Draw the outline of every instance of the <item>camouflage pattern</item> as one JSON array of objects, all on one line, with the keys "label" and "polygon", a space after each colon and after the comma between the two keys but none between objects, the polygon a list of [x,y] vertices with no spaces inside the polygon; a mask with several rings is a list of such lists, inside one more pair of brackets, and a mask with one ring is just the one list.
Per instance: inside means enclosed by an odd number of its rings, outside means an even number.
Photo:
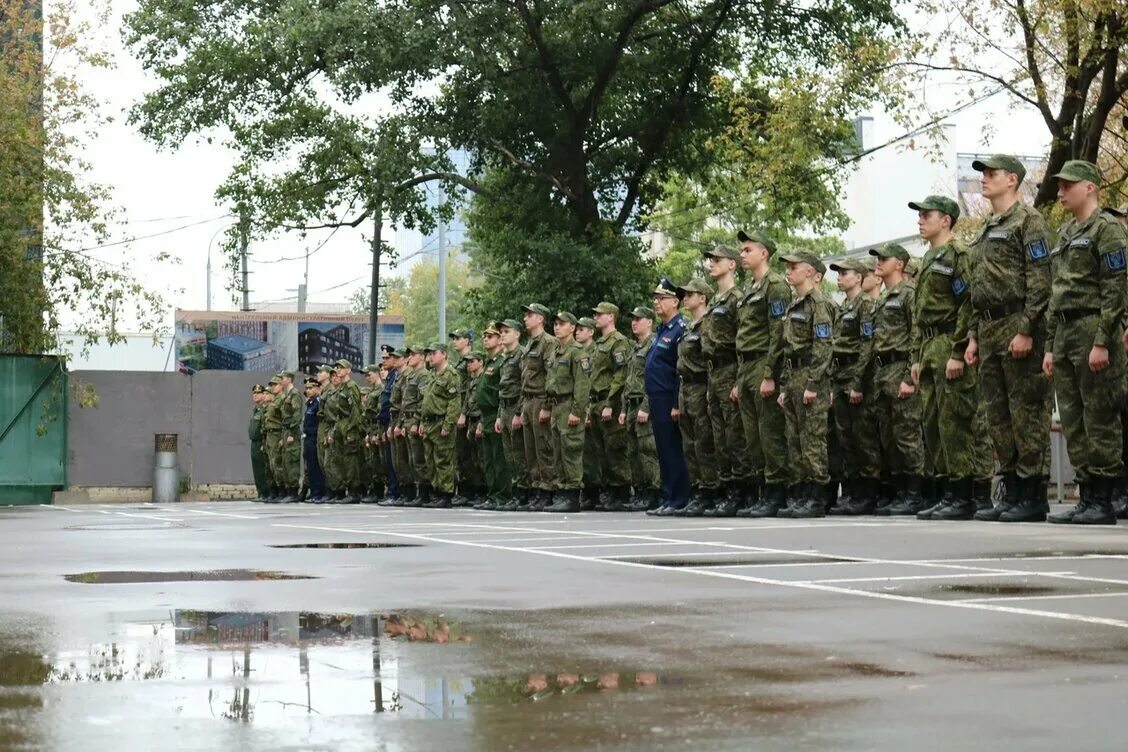
[{"label": "camouflage pattern", "polygon": [[901,383],[912,384],[910,351],[912,340],[915,288],[904,279],[896,285],[884,290],[874,309],[873,316],[874,333],[868,368],[872,376],[875,410],[883,451],[883,468],[889,475],[922,476],[924,469],[924,461],[919,394],[915,392],[905,399],[901,399],[899,393]]},{"label": "camouflage pattern", "polygon": [[[588,415],[591,422],[587,432],[591,439],[591,448],[599,462],[598,482],[610,488],[624,488],[630,486],[630,467],[626,451],[627,441],[627,429],[616,420],[622,407],[622,396],[627,366],[632,350],[630,341],[619,331],[613,330],[593,343],[590,356],[592,366],[590,382],[591,397]],[[602,417],[603,409],[609,407],[612,415],[606,421]]]},{"label": "camouflage pattern", "polygon": [[[872,323],[875,300],[860,292],[855,298],[845,300],[838,311],[833,343],[834,356],[831,366],[833,392],[831,412],[836,451],[842,458],[842,477],[848,479],[858,478],[875,479],[881,476],[881,450],[874,407],[875,398],[871,393],[865,371],[872,343]],[[850,391],[863,393],[863,401],[856,405],[849,402]]]},{"label": "camouflage pattern", "polygon": [[476,384],[476,404],[479,411],[482,429],[481,448],[481,462],[484,478],[486,494],[490,500],[508,502],[512,494],[512,477],[504,446],[504,433],[495,432],[496,421],[503,415],[500,397],[500,388],[505,354],[500,351],[492,357],[488,355]]},{"label": "camouflage pattern", "polygon": [[[644,376],[646,356],[655,339],[652,334],[640,343],[635,343],[627,368],[623,394],[623,412],[628,437],[627,453],[631,468],[632,484],[636,492],[657,491],[659,486],[659,472],[656,446],[653,433],[653,426],[649,419],[649,403],[645,391]],[[645,413],[648,417],[645,423],[638,423],[639,412]]]},{"label": "camouflage pattern", "polygon": [[[594,432],[591,425],[594,418],[589,414],[584,438],[583,461],[583,488],[592,492],[593,498],[602,485],[602,463]],[[594,351],[595,340],[591,340],[584,346],[589,355]]]},{"label": "camouflage pattern", "polygon": [[379,493],[383,491],[385,474],[383,448],[372,438],[380,434],[379,416],[380,410],[380,400],[383,390],[383,382],[378,382],[373,385],[367,384],[361,388],[361,402],[362,416],[361,429],[363,450],[359,485],[361,489]]},{"label": "camouflage pattern", "polygon": [[251,458],[253,475],[256,488],[257,498],[262,499],[273,494],[276,490],[272,473],[269,466],[269,459],[264,447],[265,437],[263,422],[268,403],[262,402],[254,405],[249,424],[248,433],[251,445]]},{"label": "camouflage pattern", "polygon": [[524,451],[524,428],[513,428],[512,419],[521,414],[522,376],[521,364],[524,350],[518,345],[514,350],[502,354],[499,390],[499,418],[502,424],[502,443],[505,456],[507,460],[513,486],[522,489],[531,488]]},{"label": "camouflage pattern", "polygon": [[[478,384],[484,374],[481,369],[476,376],[468,373],[462,386],[462,396],[461,409],[466,418],[465,425],[456,432],[467,441],[467,450],[466,465],[460,465],[457,481],[459,492],[465,496],[479,493],[486,486],[483,462],[483,439],[477,436],[477,428],[482,425],[482,413],[478,405]],[[489,426],[491,433],[493,428],[493,419]],[[456,442],[456,456],[459,448]]]},{"label": "camouflage pattern", "polygon": [[421,405],[423,390],[430,377],[430,372],[424,365],[408,371],[403,396],[403,425],[408,441],[408,446],[413,473],[417,487],[429,487],[431,480],[423,438],[416,432],[421,426]]},{"label": "camouflage pattern", "polygon": [[790,478],[785,420],[782,407],[777,402],[780,385],[776,383],[776,392],[766,399],[760,396],[760,382],[779,373],[783,344],[784,317],[793,295],[783,276],[770,270],[759,282],[753,282],[739,303],[739,326],[737,341],[740,362],[738,374],[739,394],[739,418],[743,431],[751,476],[758,482],[785,484]]},{"label": "camouflage pattern", "polygon": [[279,436],[280,444],[277,457],[278,469],[276,477],[281,477],[280,486],[295,493],[300,485],[301,424],[303,416],[303,403],[302,396],[295,387],[291,386],[289,390],[277,395],[272,403],[278,402],[278,419],[283,427]]},{"label": "camouflage pattern", "polygon": [[[794,300],[787,309],[783,326],[782,371],[781,375],[789,461],[793,468],[791,477],[795,482],[825,485],[829,480],[827,446],[828,413],[831,401],[829,371],[833,350],[834,312],[832,302],[816,287],[804,295]],[[815,391],[817,397],[811,405],[805,405],[803,397],[805,390]]]},{"label": "camouflage pattern", "polygon": [[[1060,241],[1051,253],[1053,280],[1047,319],[1047,336],[1053,347],[1054,383],[1070,460],[1080,479],[1112,478],[1123,475],[1121,405],[1124,399],[1125,365],[1124,351],[1120,345],[1125,315],[1125,270],[1128,265],[1128,236],[1115,217],[1105,212],[1097,212],[1082,224],[1071,218],[1060,230]],[[1089,353],[1096,344],[1108,347],[1109,367],[1096,374],[1088,366]]]},{"label": "camouflage pattern", "polygon": [[275,488],[282,491],[287,489],[284,472],[280,459],[281,455],[280,443],[284,433],[284,428],[281,418],[280,408],[282,399],[280,395],[274,395],[272,401],[268,403],[264,412],[262,421],[263,431],[263,451],[265,455],[268,473]]},{"label": "camouflage pattern", "polygon": [[[987,405],[988,426],[1000,472],[1031,478],[1048,476],[1049,416],[1049,383],[1040,375],[1045,343],[1045,316],[1051,289],[1050,251],[1052,240],[1048,225],[1036,210],[1019,201],[1004,213],[988,217],[970,244],[972,315],[969,334],[978,338],[980,391]],[[1033,351],[1025,358],[1015,359],[1008,348],[1014,336],[1019,333],[1033,337]]]},{"label": "camouflage pattern", "polygon": [[[473,442],[467,432],[463,430],[457,430],[455,438],[456,472],[455,481],[460,493],[466,494],[464,484],[468,488],[474,483],[476,477],[480,478],[479,464],[475,462]],[[459,396],[464,415],[467,399],[471,396],[470,377],[467,358],[456,352],[452,347],[449,351],[449,367],[454,369],[459,377]]]},{"label": "camouflage pattern", "polygon": [[539,413],[545,406],[545,384],[548,370],[553,359],[557,343],[556,337],[543,332],[539,337],[531,338],[524,348],[521,360],[522,376],[522,417],[524,422],[523,439],[529,488],[552,492],[556,483],[555,467],[553,463],[553,449],[551,423],[540,423]]},{"label": "camouflage pattern", "polygon": [[461,411],[460,394],[461,378],[458,372],[449,364],[440,370],[435,370],[423,386],[420,406],[422,425],[424,429],[423,442],[431,486],[436,492],[453,495],[455,474],[455,436],[457,432],[457,421]]},{"label": "camouflage pattern", "polygon": [[357,384],[350,377],[335,389],[329,402],[324,408],[331,417],[333,424],[332,436],[333,442],[328,448],[327,459],[333,468],[342,488],[354,492],[358,490],[359,478],[359,467],[363,446],[361,393]]},{"label": "camouflage pattern", "polygon": [[[573,340],[556,342],[545,384],[547,404],[551,405],[551,429],[555,484],[551,490],[577,490],[581,487],[583,470],[584,418],[588,413],[590,398],[590,379],[593,368],[592,358],[582,346]],[[569,416],[574,416],[580,420],[575,426],[569,425]]]},{"label": "camouflage pattern", "polygon": [[[409,442],[407,436],[393,436],[392,441],[392,456],[393,464],[401,489],[414,484],[416,480],[412,467]],[[390,426],[394,429],[404,428],[403,407],[404,388],[412,370],[403,365],[399,370],[393,386],[390,401]]]},{"label": "camouflage pattern", "polygon": [[[744,433],[741,429],[739,407],[731,400],[731,393],[738,380],[737,347],[737,334],[740,323],[738,307],[741,300],[740,290],[735,286],[722,293],[718,292],[711,300],[702,324],[702,349],[709,366],[708,374],[709,420],[715,452],[706,462],[713,463],[721,486],[737,481],[746,481],[750,478],[749,453]],[[703,461],[699,454],[697,462]]]},{"label": "camouflage pattern", "polygon": [[326,489],[335,492],[341,488],[341,483],[335,468],[330,462],[330,448],[326,441],[333,428],[333,420],[326,409],[326,404],[337,387],[327,380],[322,387],[319,401],[318,416],[317,448],[318,462],[323,474]]},{"label": "camouflage pattern", "polygon": [[680,416],[678,424],[681,433],[683,449],[691,486],[694,490],[716,490],[719,486],[719,466],[715,444],[716,435],[712,429],[711,416],[709,412],[710,390],[708,364],[704,352],[704,338],[705,316],[687,324],[685,333],[678,344],[678,357],[677,368],[680,379],[679,406]]}]

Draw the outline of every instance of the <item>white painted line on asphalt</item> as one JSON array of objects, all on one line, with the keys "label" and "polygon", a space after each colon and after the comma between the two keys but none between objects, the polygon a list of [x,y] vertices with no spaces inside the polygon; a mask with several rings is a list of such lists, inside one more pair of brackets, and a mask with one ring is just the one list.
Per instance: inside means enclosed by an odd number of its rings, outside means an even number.
[{"label": "white painted line on asphalt", "polygon": [[43,508],[49,509],[66,511],[74,513],[80,512],[80,510],[58,505],[46,504],[40,504],[39,506]]},{"label": "white painted line on asphalt", "polygon": [[207,511],[208,510],[187,509],[183,511],[197,514],[224,517],[242,519],[260,519],[261,517],[257,515],[243,515],[230,513]]},{"label": "white painted line on asphalt", "polygon": [[[809,567],[820,568],[838,566],[863,565],[872,564],[867,561],[826,561],[786,562],[782,563],[777,562],[734,564],[713,566],[709,568],[726,569],[753,568],[772,569],[776,568]],[[755,552],[733,552],[733,555],[754,555]]]},{"label": "white painted line on asphalt", "polygon": [[686,546],[709,545],[709,543],[705,543],[692,541],[677,543],[666,543],[644,542],[594,544],[572,545],[562,545],[542,546],[524,547],[524,550],[533,551],[541,551],[571,549],[616,548],[634,547],[673,546]]},{"label": "white painted line on asphalt", "polygon": [[1128,596],[1128,591],[1123,592],[1091,593],[1062,594],[1054,595],[1039,595],[995,597],[964,599],[964,602],[997,602],[1035,600],[1078,599],[1120,597]]},{"label": "white painted line on asphalt", "polygon": [[[482,543],[445,539],[409,533],[384,533],[389,535],[428,542],[538,555],[583,562],[608,564],[658,572],[671,572],[718,578],[757,584],[822,592],[904,603],[1045,618],[1128,629],[1127,620],[1024,608],[962,600],[943,600],[875,591],[870,591],[825,584],[770,579],[708,569],[658,567],[640,562],[595,558],[555,551],[528,550]],[[365,533],[369,531],[340,528],[281,524],[275,523],[279,527],[313,529],[332,532]],[[895,563],[890,559],[883,563]]]},{"label": "white painted line on asphalt", "polygon": [[[804,580],[806,582],[826,584],[831,583],[847,583],[854,582],[858,583],[871,582],[901,581],[968,578],[987,577],[999,578],[1001,575],[989,572],[982,573],[953,573],[937,575],[893,576],[876,577],[824,579]],[[1063,574],[1073,574],[1071,571]]]},{"label": "white painted line on asphalt", "polygon": [[[719,551],[686,552],[678,552],[677,556],[692,556],[696,557],[707,556],[712,557],[735,556],[763,556],[774,555],[769,552],[743,551]],[[804,566],[828,566],[836,564],[848,563],[853,564],[858,562],[835,562],[819,561],[793,564],[767,563],[720,565],[727,568],[744,567]],[[609,559],[630,558],[661,558],[669,556],[669,554],[660,553],[656,554],[635,554],[609,555],[601,558]]]},{"label": "white painted line on asphalt", "polygon": [[148,519],[166,522],[182,522],[183,520],[179,518],[170,518],[151,515],[138,514],[117,511],[107,513],[134,518]]},{"label": "white painted line on asphalt", "polygon": [[925,560],[910,560],[914,563],[922,564],[935,563],[965,563],[988,562],[1012,562],[1035,561],[1051,561],[1060,560],[1064,561],[1075,560],[1128,559],[1128,554],[1121,555],[1101,554],[1086,554],[1082,555],[1060,556],[1024,556],[976,558],[929,559]]}]

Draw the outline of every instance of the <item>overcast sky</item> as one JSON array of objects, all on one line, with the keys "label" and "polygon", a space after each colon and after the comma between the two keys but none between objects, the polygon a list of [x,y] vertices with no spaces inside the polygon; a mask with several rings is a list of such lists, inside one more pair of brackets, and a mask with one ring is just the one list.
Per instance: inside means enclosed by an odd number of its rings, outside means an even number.
[{"label": "overcast sky", "polygon": [[[106,112],[115,116],[115,123],[103,130],[88,152],[97,180],[111,185],[129,223],[122,237],[168,233],[149,239],[139,239],[130,245],[91,251],[91,255],[112,263],[124,263],[156,290],[184,289],[182,293],[170,294],[170,306],[189,309],[205,309],[206,266],[209,244],[230,220],[217,219],[227,212],[215,203],[214,192],[233,164],[231,154],[218,145],[187,143],[175,152],[159,151],[125,123],[125,112],[141,93],[156,86],[120,42],[120,17],[136,7],[136,0],[114,0],[112,25],[103,32],[107,44],[115,53],[117,68],[112,72],[86,76],[91,90],[105,101]],[[958,151],[1005,151],[1039,155],[1047,145],[1045,130],[1037,116],[1028,111],[1013,112],[1006,98],[998,96],[953,118],[951,136]],[[361,230],[339,230],[311,262],[309,286],[311,301],[346,301],[355,289],[367,286],[370,273],[368,247]],[[303,251],[323,241],[328,233],[320,232],[303,241],[296,236],[252,244],[252,301],[292,298],[304,272]],[[235,309],[218,253],[213,249],[213,308]],[[939,85],[926,93],[933,107],[943,108],[963,92]],[[877,115],[877,141],[898,135],[895,126]],[[149,261],[159,251],[169,251],[182,261],[178,267]],[[1007,125],[996,130],[993,142],[984,138],[984,125],[993,119]],[[384,237],[394,242],[394,232],[387,228]],[[269,263],[286,257],[294,260]]]}]

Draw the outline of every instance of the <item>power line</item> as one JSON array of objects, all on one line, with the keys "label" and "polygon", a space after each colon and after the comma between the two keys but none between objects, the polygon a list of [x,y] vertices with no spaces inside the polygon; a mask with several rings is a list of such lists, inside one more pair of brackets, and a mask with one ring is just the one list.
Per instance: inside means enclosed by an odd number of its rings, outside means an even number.
[{"label": "power line", "polygon": [[221,216],[188,224],[147,235],[139,236],[89,247],[81,248],[74,252],[79,253],[92,251],[129,244],[140,240],[144,240],[169,235],[187,229],[229,218],[235,215],[230,214],[226,214]]},{"label": "power line", "polygon": [[256,260],[255,264],[272,264],[298,260],[304,260],[307,256],[311,257],[324,248],[327,244],[341,228],[336,226],[326,238],[311,251],[307,254],[302,254],[301,256],[285,257],[281,257],[276,259],[266,260]]}]

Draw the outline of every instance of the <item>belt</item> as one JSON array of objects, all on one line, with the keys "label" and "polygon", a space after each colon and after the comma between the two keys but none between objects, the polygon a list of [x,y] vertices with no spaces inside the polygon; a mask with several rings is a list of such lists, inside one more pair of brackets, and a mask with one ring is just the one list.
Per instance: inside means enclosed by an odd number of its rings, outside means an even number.
[{"label": "belt", "polygon": [[882,366],[899,362],[906,362],[910,359],[908,353],[903,351],[883,351],[874,354],[874,360],[878,366]]},{"label": "belt", "polygon": [[625,406],[630,407],[635,407],[640,405],[647,399],[643,396],[630,396],[624,398],[624,402]]},{"label": "belt", "polygon": [[683,384],[704,384],[708,383],[708,375],[704,373],[685,373],[680,375]]},{"label": "belt", "polygon": [[956,325],[953,321],[948,323],[929,327],[927,326],[921,327],[922,334],[926,338],[932,338],[941,335],[949,335],[954,333],[956,329]]},{"label": "belt", "polygon": [[842,353],[840,354],[836,353],[833,357],[834,362],[839,365],[848,365],[858,362],[859,356],[854,353]]},{"label": "belt", "polygon": [[738,356],[741,363],[748,362],[768,355],[768,350],[744,350],[739,352]]},{"label": "belt", "polygon": [[1005,305],[989,308],[981,309],[976,312],[980,318],[990,321],[1002,318],[1015,313],[1021,312],[1024,308],[1024,303],[1018,302],[1013,302]]},{"label": "belt", "polygon": [[1055,312],[1055,318],[1062,322],[1069,322],[1074,321],[1091,316],[1100,315],[1100,309],[1075,309],[1068,311]]},{"label": "belt", "polygon": [[810,365],[812,359],[809,351],[799,353],[784,358],[784,366],[789,369],[794,369],[804,367]]},{"label": "belt", "polygon": [[422,416],[424,420],[434,421],[441,420],[446,416],[443,414],[426,414]]},{"label": "belt", "polygon": [[545,396],[545,392],[535,392],[523,391],[522,394],[524,398],[529,398],[533,399],[540,398]]},{"label": "belt", "polygon": [[609,389],[605,390],[593,391],[590,394],[591,399],[601,401],[606,399],[609,395]]},{"label": "belt", "polygon": [[517,405],[519,399],[515,398],[502,398],[499,403],[501,407],[513,407]]},{"label": "belt", "polygon": [[725,350],[716,352],[709,359],[710,365],[714,367],[722,367],[737,362],[737,354],[735,350]]}]

